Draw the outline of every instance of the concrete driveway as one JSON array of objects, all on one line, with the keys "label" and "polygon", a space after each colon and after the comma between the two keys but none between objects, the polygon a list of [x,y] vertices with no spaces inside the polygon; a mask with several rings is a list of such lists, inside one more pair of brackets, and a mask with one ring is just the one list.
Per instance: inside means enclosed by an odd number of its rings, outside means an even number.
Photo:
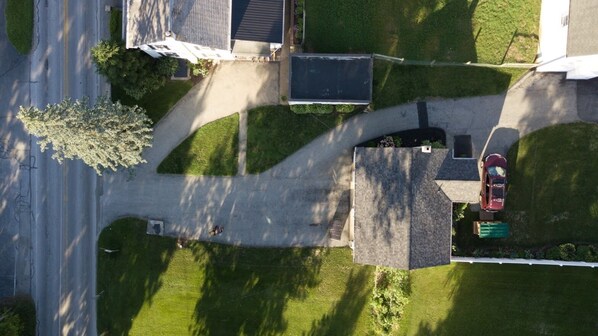
[{"label": "concrete driveway", "polygon": [[[102,228],[121,216],[156,217],[166,220],[165,231],[171,235],[181,235],[204,240],[210,239],[227,243],[260,246],[334,246],[344,243],[328,239],[328,224],[334,216],[342,199],[341,195],[350,188],[351,153],[353,146],[371,138],[394,132],[419,127],[416,104],[407,104],[357,116],[318,138],[272,169],[259,175],[231,177],[201,177],[158,175],[147,169],[158,165],[157,158],[162,157],[193,130],[187,118],[179,120],[179,106],[186,106],[185,99],[156,127],[157,141],[167,133],[171,134],[169,145],[162,147],[160,155],[148,156],[150,163],[130,182],[123,173],[107,177],[102,200]],[[541,74],[529,77],[504,94],[500,95],[460,99],[436,100],[428,103],[430,126],[445,128],[451,145],[452,135],[471,134],[475,155],[481,156],[486,152],[505,152],[519,137],[538,129],[554,124],[578,121],[575,83],[562,81],[561,76]],[[226,231],[220,236],[209,239],[207,231],[215,225],[223,225]],[[236,97],[245,102],[250,95],[230,94],[228,100],[237,107],[228,111],[242,108]],[[173,130],[178,123],[182,123],[186,129]],[[205,113],[201,107],[195,110],[199,114]],[[253,100],[248,100],[246,105],[252,105]]]}]

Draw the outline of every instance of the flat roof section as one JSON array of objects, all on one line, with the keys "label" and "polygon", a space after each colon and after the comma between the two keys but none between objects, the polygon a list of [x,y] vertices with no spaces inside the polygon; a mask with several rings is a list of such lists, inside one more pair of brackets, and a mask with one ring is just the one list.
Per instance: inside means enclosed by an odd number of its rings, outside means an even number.
[{"label": "flat roof section", "polygon": [[323,54],[295,54],[290,57],[291,67],[289,87],[290,96],[289,102],[297,104],[321,103],[328,104],[340,103],[355,104],[370,104],[372,97],[372,76],[373,58],[369,55],[345,55]]},{"label": "flat roof section", "polygon": [[283,44],[284,6],[284,0],[234,0],[232,6],[232,39],[239,40],[275,43]]}]

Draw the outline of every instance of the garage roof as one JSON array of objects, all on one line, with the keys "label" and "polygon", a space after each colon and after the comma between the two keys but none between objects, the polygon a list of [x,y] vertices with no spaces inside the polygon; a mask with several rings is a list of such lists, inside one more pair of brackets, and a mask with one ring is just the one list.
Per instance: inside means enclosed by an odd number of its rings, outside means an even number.
[{"label": "garage roof", "polygon": [[373,60],[371,55],[302,54],[293,54],[291,58],[289,89],[290,94],[289,102],[296,104],[306,103],[351,104],[370,104],[372,96],[372,72]]}]

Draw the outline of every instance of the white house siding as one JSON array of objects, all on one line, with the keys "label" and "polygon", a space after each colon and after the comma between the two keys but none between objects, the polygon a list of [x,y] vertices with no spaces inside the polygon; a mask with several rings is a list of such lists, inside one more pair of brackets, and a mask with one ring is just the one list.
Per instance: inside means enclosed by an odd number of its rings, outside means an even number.
[{"label": "white house siding", "polygon": [[562,70],[552,70],[559,67],[551,62],[561,58],[566,57],[568,28],[569,0],[543,0],[541,6],[540,29],[540,35],[538,59],[538,63],[546,63],[546,66],[542,66],[538,67],[538,71],[564,71]]},{"label": "white house siding", "polygon": [[200,59],[231,59],[233,58],[230,51],[204,47],[171,39],[172,40],[167,40],[143,45],[139,48],[151,56],[156,58],[166,56],[186,59],[194,64]]}]

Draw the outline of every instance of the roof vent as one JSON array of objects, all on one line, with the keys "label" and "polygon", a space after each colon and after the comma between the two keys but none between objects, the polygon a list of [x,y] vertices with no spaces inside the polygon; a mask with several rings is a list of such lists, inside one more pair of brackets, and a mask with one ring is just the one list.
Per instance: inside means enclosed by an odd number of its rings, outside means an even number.
[{"label": "roof vent", "polygon": [[426,146],[421,146],[421,151],[424,153],[431,153],[432,151],[432,147],[428,145]]}]

